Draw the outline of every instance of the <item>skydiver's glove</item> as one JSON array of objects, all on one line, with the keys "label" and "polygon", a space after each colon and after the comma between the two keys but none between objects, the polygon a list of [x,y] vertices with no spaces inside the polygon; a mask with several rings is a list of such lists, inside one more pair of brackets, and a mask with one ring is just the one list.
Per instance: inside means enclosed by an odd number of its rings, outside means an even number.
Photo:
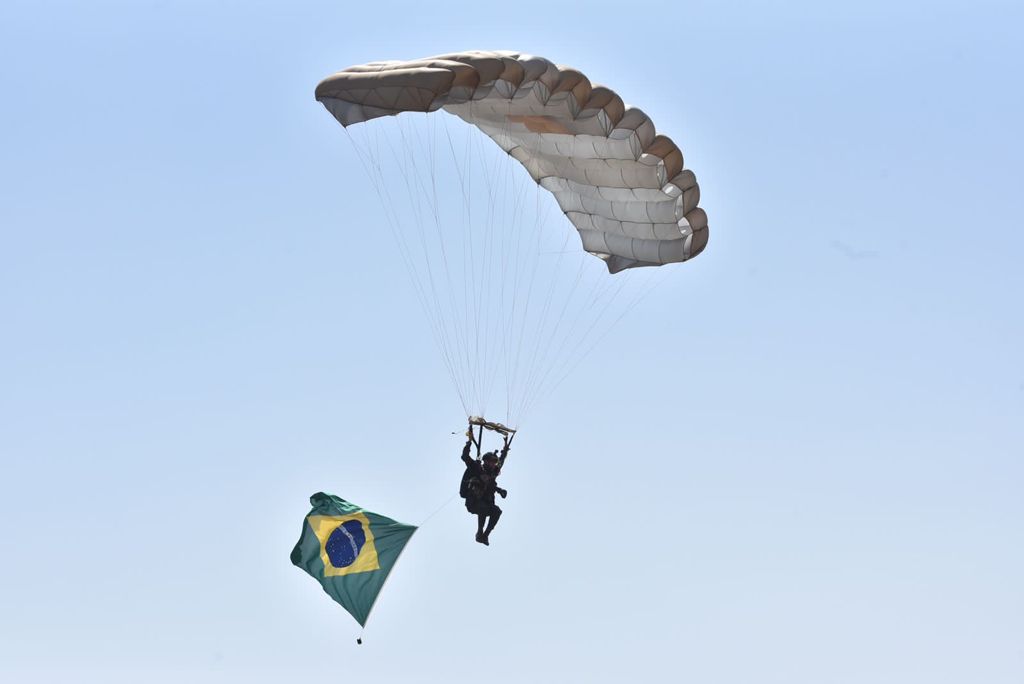
[{"label": "skydiver's glove", "polygon": [[504,500],[507,496],[507,490],[499,488],[496,489],[498,490],[496,490],[502,498]]}]

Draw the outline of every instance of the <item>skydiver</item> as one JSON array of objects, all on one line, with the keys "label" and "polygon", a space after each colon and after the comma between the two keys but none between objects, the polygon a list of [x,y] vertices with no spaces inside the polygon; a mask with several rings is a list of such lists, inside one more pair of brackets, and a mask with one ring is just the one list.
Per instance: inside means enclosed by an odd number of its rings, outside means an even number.
[{"label": "skydiver", "polygon": [[496,482],[509,450],[509,439],[505,436],[505,443],[499,455],[492,451],[485,453],[480,462],[469,457],[470,448],[474,443],[471,426],[467,434],[467,441],[463,449],[461,457],[466,466],[459,494],[464,495],[467,510],[471,513],[477,515],[478,525],[475,539],[479,543],[489,546],[489,535],[497,523],[502,513],[501,508],[496,505],[494,497],[497,492],[504,500],[508,491],[498,486]]}]

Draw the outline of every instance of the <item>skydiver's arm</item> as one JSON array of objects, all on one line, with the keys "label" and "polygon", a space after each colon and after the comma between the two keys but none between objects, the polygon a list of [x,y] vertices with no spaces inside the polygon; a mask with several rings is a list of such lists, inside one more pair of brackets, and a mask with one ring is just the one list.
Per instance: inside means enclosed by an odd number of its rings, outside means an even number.
[{"label": "skydiver's arm", "polygon": [[498,464],[499,470],[503,466],[509,451],[510,447],[510,442],[506,436],[504,445],[500,453]]},{"label": "skydiver's arm", "polygon": [[469,455],[472,444],[472,440],[467,440],[461,455],[461,459],[468,465],[473,464],[476,462]]}]

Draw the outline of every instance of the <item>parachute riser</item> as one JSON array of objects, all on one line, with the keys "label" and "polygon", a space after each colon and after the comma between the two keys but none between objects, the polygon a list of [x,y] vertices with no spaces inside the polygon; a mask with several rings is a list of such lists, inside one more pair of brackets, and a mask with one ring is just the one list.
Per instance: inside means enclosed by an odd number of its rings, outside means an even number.
[{"label": "parachute riser", "polygon": [[489,421],[479,416],[469,416],[470,431],[474,425],[479,426],[479,432],[476,441],[477,461],[481,460],[482,440],[483,430],[485,429],[496,432],[502,435],[504,440],[504,447],[501,458],[500,465],[503,466],[509,448],[518,430],[506,426],[500,423]]},{"label": "parachute riser", "polygon": [[469,424],[480,426],[482,435],[482,428],[497,432],[505,437],[508,437],[515,434],[516,430],[508,427],[500,423],[490,421],[478,416],[473,416],[469,417]]}]

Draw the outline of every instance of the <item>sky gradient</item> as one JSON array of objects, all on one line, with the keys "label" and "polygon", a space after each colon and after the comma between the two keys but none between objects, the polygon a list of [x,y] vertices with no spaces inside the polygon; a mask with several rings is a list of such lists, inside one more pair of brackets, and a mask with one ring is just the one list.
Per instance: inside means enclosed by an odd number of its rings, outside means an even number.
[{"label": "sky gradient", "polygon": [[[378,682],[575,682],[670,681],[732,684],[1019,684],[1024,678],[1024,231],[1021,10],[1018,3],[867,2],[839,4],[764,2],[502,3],[9,2],[0,6],[0,511],[0,680],[16,682],[276,682],[337,678]],[[699,182],[712,236],[704,254],[674,269],[530,417],[501,480],[510,493],[489,549],[473,543],[474,522],[456,501],[463,415],[399,263],[365,257],[390,236],[379,228],[379,208],[339,126],[312,96],[318,80],[351,64],[471,49],[517,49],[577,67],[643,109],[681,147]],[[402,557],[357,647],[355,622],[288,560],[311,494],[322,489],[412,525],[428,519]]]}]

